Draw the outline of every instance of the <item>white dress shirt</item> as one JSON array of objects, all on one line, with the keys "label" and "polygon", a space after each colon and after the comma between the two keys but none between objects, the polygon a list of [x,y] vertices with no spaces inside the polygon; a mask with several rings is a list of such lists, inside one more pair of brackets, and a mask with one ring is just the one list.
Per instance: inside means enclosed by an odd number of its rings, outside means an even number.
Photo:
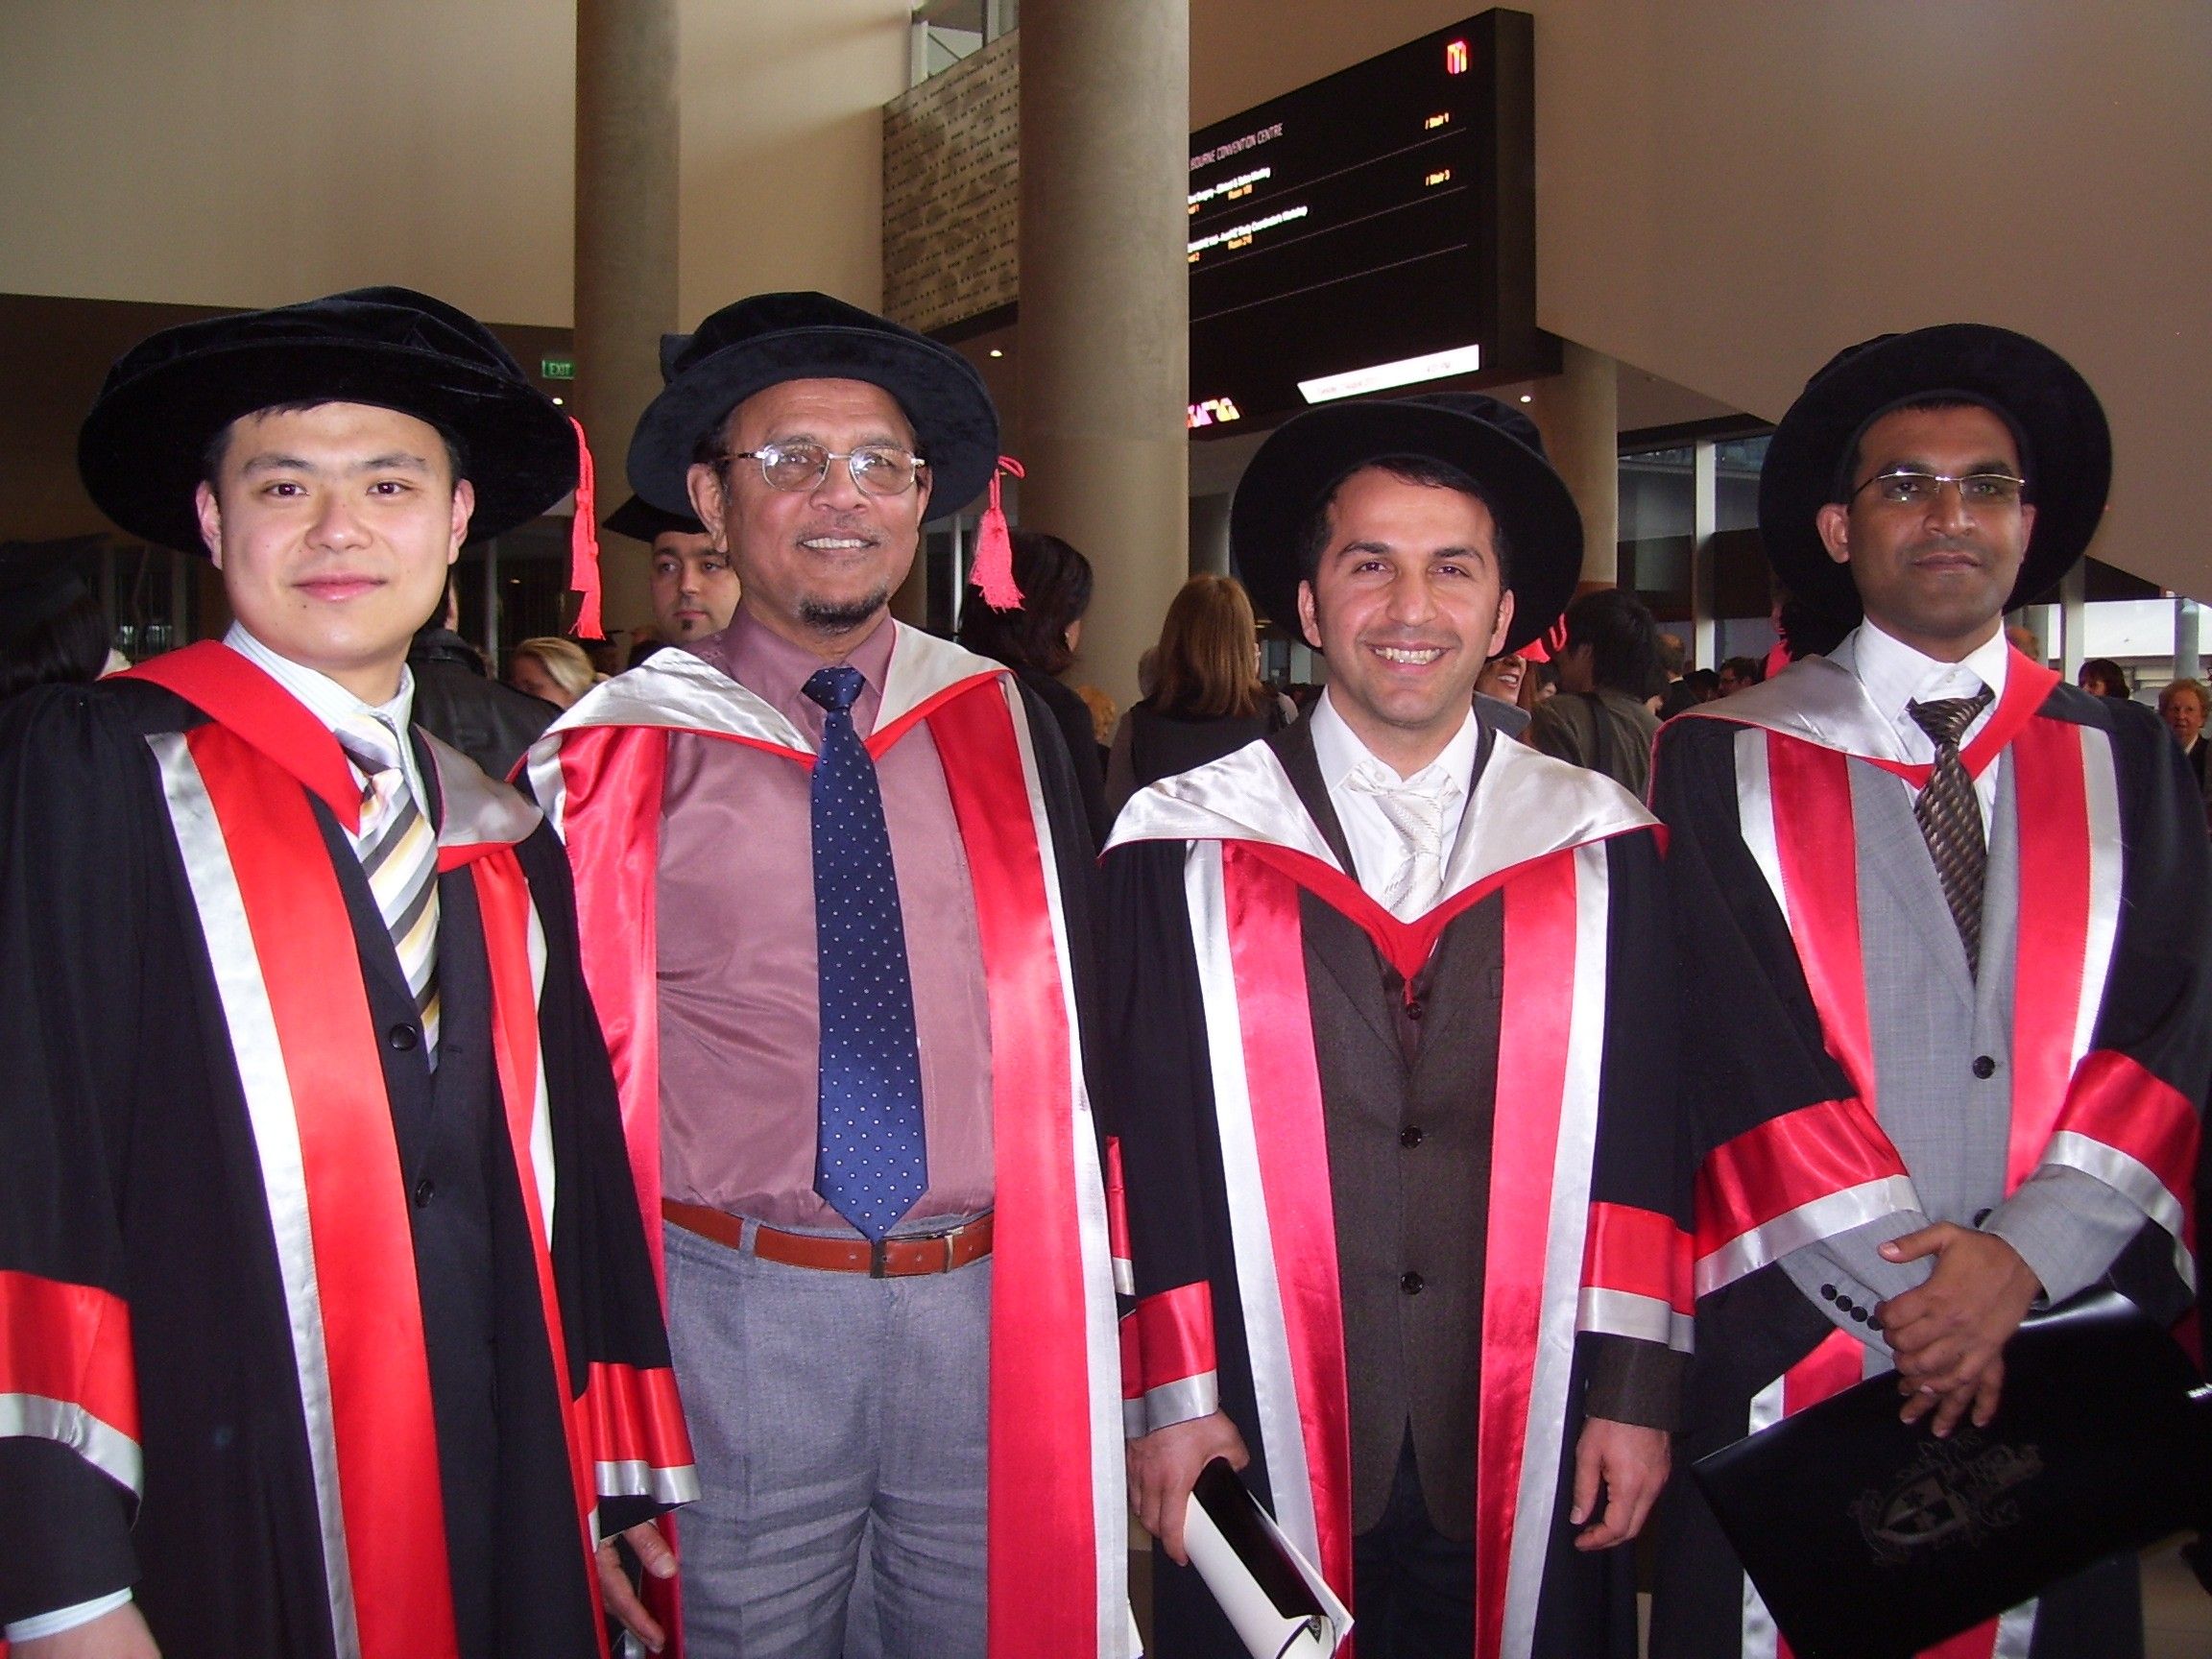
[{"label": "white dress shirt", "polygon": [[[1892,728],[1904,759],[1918,764],[1934,762],[1936,745],[1910,713],[1908,704],[1974,696],[1986,686],[1993,700],[1961,733],[1960,748],[1968,746],[1988,723],[2005,689],[2011,648],[2001,630],[1959,662],[1944,662],[1927,656],[1866,620],[1831,654],[1831,661],[1849,669],[1860,681],[1873,704]],[[1999,773],[2005,758],[2001,755],[1974,780],[1985,833],[1994,812]]]},{"label": "white dress shirt", "polygon": [[325,674],[276,654],[235,621],[223,641],[267,672],[310,710],[324,726],[337,735],[346,722],[373,721],[380,727],[397,759],[418,808],[428,818],[430,806],[412,743],[406,735],[411,719],[414,684],[411,669],[402,664],[397,693],[387,703],[372,706]]},{"label": "white dress shirt", "polygon": [[[1380,807],[1374,794],[1349,786],[1357,772],[1379,783],[1400,781],[1400,775],[1367,748],[1334,706],[1333,692],[1325,690],[1308,717],[1319,770],[1352,854],[1361,888],[1381,903],[1406,855],[1406,841]],[[1402,781],[1408,789],[1434,790],[1441,809],[1441,854],[1447,863],[1462,825],[1480,731],[1471,705],[1465,721],[1433,762]],[[1415,892],[1403,903],[1401,920],[1409,920],[1430,906],[1428,897]]]}]

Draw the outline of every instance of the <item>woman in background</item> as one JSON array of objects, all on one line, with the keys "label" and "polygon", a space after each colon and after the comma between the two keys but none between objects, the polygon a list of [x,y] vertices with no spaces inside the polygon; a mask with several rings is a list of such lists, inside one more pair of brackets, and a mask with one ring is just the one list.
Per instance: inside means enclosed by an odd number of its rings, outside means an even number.
[{"label": "woman in background", "polygon": [[1107,801],[1116,813],[1140,787],[1222,757],[1282,728],[1286,720],[1275,692],[1259,677],[1255,614],[1243,588],[1232,578],[1212,574],[1190,577],[1169,607],[1156,651],[1157,689],[1131,708],[1118,728],[1107,764]]},{"label": "woman in background", "polygon": [[2078,685],[2095,695],[2128,699],[2132,695],[2126,672],[2117,662],[2106,659],[2090,659],[2083,661],[2079,673]]},{"label": "woman in background", "polygon": [[0,697],[41,684],[92,682],[109,667],[109,632],[100,603],[77,574],[46,554],[0,564]]},{"label": "woman in background", "polygon": [[566,710],[590,689],[597,678],[590,660],[582,647],[568,638],[541,637],[522,640],[513,650],[506,676],[509,685]]},{"label": "woman in background", "polygon": [[1093,569],[1085,555],[1062,539],[1043,532],[1016,529],[1010,534],[1014,577],[1023,598],[1019,610],[998,611],[973,591],[964,600],[956,638],[965,648],[1012,667],[1019,682],[1047,706],[1063,734],[1094,839],[1101,843],[1110,825],[1102,795],[1102,775],[1090,709],[1080,694],[1057,678],[1072,664],[1094,587]]}]

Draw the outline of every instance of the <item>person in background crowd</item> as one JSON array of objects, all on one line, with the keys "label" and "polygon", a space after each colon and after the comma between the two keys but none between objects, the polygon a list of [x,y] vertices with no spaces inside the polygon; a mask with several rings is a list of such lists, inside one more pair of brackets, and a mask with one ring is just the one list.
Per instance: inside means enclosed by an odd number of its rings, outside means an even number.
[{"label": "person in background crowd", "polygon": [[[2212,1082],[2212,867],[2199,793],[2147,709],[2084,694],[2007,645],[2003,612],[2053,585],[2079,559],[2101,518],[2112,468],[2108,427],[2093,390],[2055,351],[2007,329],[1957,324],[1879,338],[1840,353],[1814,376],[1774,432],[1760,483],[1761,540],[1791,588],[1834,613],[1859,603],[1865,620],[1832,652],[1669,724],[1658,742],[1654,808],[1666,823],[1682,977],[1684,1181],[1698,1193],[1695,1352],[1685,1453],[1696,1457],[1868,1377],[1892,1374],[1903,1418],[1942,1436],[1988,1426],[2004,1395],[2004,1347],[2029,1310],[2106,1280],[2165,1325],[2191,1305],[2188,1226],[2202,1099]],[[1774,1626],[1695,1482],[1677,1481],[1662,1503],[1653,1659],[1723,1659],[1774,1652]],[[2094,1565],[1940,1650],[1945,1655],[2098,1659],[2142,1649],[2133,1553]]]},{"label": "person in background crowd", "polygon": [[517,643],[511,654],[507,677],[508,685],[563,710],[572,707],[599,679],[584,647],[573,640],[557,637],[537,637]]},{"label": "person in background crowd", "polygon": [[1647,609],[1629,590],[1616,588],[1592,590],[1577,597],[1565,611],[1566,644],[1557,657],[1561,692],[1534,714],[1526,740],[1545,754],[1603,773],[1640,798],[1647,781],[1650,741],[1659,724],[1645,700],[1658,673],[1655,626]]},{"label": "person in background crowd", "polygon": [[480,653],[458,634],[459,613],[455,584],[448,579],[442,613],[416,633],[406,658],[416,685],[415,718],[419,725],[467,755],[489,775],[503,780],[560,710],[549,703],[489,678]]},{"label": "person in background crowd", "polygon": [[2078,678],[2078,685],[2095,695],[2131,699],[2132,689],[2128,675],[2119,663],[2107,659],[2087,659],[2081,665]]},{"label": "person in background crowd", "polygon": [[2207,690],[2202,683],[2193,678],[2181,678],[2169,683],[2158,694],[2158,712],[2180,748],[2201,791],[2205,783],[2207,755],[2212,753],[2212,744],[2207,743],[2203,734],[2207,713]]},{"label": "person in background crowd", "polygon": [[575,487],[573,429],[482,324],[425,295],[380,287],[162,330],[115,363],[79,435],[80,469],[89,497],[131,536],[213,558],[233,627],[96,686],[47,686],[9,700],[0,727],[0,978],[21,990],[0,1011],[0,1616],[16,1659],[435,1653],[464,1659],[584,1659],[605,1651],[599,1604],[651,1633],[615,1561],[618,1533],[662,1574],[674,1564],[650,1518],[696,1490],[604,1046],[579,968],[567,865],[549,827],[518,795],[411,723],[410,638],[434,613],[461,541],[525,523]]},{"label": "person in background crowd", "polygon": [[1714,701],[1721,695],[1719,677],[1715,669],[1691,669],[1684,677],[1683,685],[1690,689],[1690,706]]},{"label": "person in background crowd", "polygon": [[1527,659],[1522,652],[1510,652],[1492,659],[1485,663],[1476,682],[1476,690],[1479,693],[1508,704],[1518,705],[1523,681],[1528,666]]},{"label": "person in background crowd", "polygon": [[1761,663],[1754,658],[1739,656],[1725,660],[1719,666],[1718,672],[1719,696],[1725,698],[1763,683],[1764,675]]},{"label": "person in background crowd", "polygon": [[12,552],[0,559],[0,698],[40,684],[91,683],[107,669],[109,653],[109,633],[99,601],[75,572],[47,556]]},{"label": "person in background crowd", "polygon": [[1672,1190],[1672,969],[1653,819],[1614,782],[1502,739],[1474,685],[1485,659],[1538,638],[1572,593],[1582,563],[1580,517],[1526,415],[1479,394],[1327,405],[1279,427],[1244,471],[1232,510],[1233,554],[1271,616],[1294,615],[1330,666],[1322,700],[1295,726],[1135,796],[1106,854],[1108,987],[1137,1294],[1129,1382],[1132,1495],[1166,1555],[1155,1562],[1156,1654],[1226,1659],[1244,1650],[1183,1558],[1185,1499],[1210,1457],[1227,1457],[1353,1609],[1364,1659],[1468,1659],[1471,1654],[1601,1659],[1635,1649],[1634,1536],[1666,1477],[1681,1373],[1664,1303],[1611,1288],[1666,1281],[1687,1207]]},{"label": "person in background crowd", "polygon": [[[649,545],[649,590],[655,640],[661,644],[687,644],[727,628],[739,597],[740,585],[726,554],[716,551],[695,516],[661,512],[634,494],[603,521],[606,529]],[[637,639],[625,666],[635,666],[642,658],[637,655]]]},{"label": "person in background crowd", "polygon": [[1063,539],[1034,530],[1017,529],[1010,534],[1015,580],[1022,592],[1021,607],[1000,612],[974,593],[963,603],[957,639],[966,649],[1013,668],[1020,683],[1051,710],[1066,744],[1095,840],[1102,840],[1111,823],[1103,796],[1103,778],[1090,708],[1080,694],[1058,678],[1073,664],[1094,586],[1093,568],[1085,556]]},{"label": "person in background crowd", "polygon": [[533,751],[526,776],[564,831],[577,877],[586,970],[601,1008],[620,1011],[615,1064],[638,1175],[662,1217],[672,1345],[699,1454],[703,1497],[681,1528],[684,1640],[699,1655],[821,1659],[854,1646],[900,1658],[1127,1659],[1130,1651],[1120,1388],[1102,1139],[1107,1096],[1094,1079],[1094,848],[1056,718],[1005,666],[895,621],[888,603],[917,558],[924,519],[980,494],[998,461],[998,417],[976,370],[952,349],[828,296],[755,295],[666,345],[667,385],[641,418],[628,455],[631,487],[662,511],[693,510],[743,580],[731,626],[595,688]]},{"label": "person in background crowd", "polygon": [[1657,664],[1661,682],[1653,686],[1649,704],[1655,715],[1666,718],[1666,706],[1684,676],[1688,658],[1687,648],[1680,636],[1663,630],[1656,637]]},{"label": "person in background crowd", "polygon": [[[1777,598],[1772,613],[1779,637],[1777,647],[1784,661],[1778,667],[1813,656],[1824,656],[1836,648],[1860,619],[1857,606],[1835,603],[1826,608],[1811,604],[1777,583]],[[1766,677],[1768,666],[1751,660],[1759,681]]]},{"label": "person in background crowd", "polygon": [[1520,707],[1532,714],[1545,703],[1556,695],[1559,688],[1559,674],[1556,662],[1547,661],[1529,663],[1524,677],[1517,701]]},{"label": "person in background crowd", "polygon": [[2042,663],[2045,660],[2043,642],[2034,630],[2025,625],[2008,625],[2005,630],[2005,637],[2010,646],[2032,662]]},{"label": "person in background crowd", "polygon": [[1119,710],[1113,698],[1102,688],[1094,685],[1085,684],[1074,687],[1092,716],[1092,729],[1100,774],[1102,779],[1114,733],[1119,721]]},{"label": "person in background crowd", "polygon": [[1189,579],[1170,605],[1163,625],[1154,669],[1156,689],[1124,714],[1109,757],[1106,791],[1109,807],[1116,812],[1142,786],[1222,756],[1283,728],[1287,721],[1275,693],[1258,675],[1257,623],[1249,597],[1235,577],[1204,573]]},{"label": "person in background crowd", "polygon": [[1518,738],[1525,734],[1532,718],[1531,714],[1520,706],[1519,695],[1529,666],[1523,652],[1512,652],[1493,659],[1486,662],[1477,681],[1476,693],[1479,703],[1492,717],[1502,734]]}]

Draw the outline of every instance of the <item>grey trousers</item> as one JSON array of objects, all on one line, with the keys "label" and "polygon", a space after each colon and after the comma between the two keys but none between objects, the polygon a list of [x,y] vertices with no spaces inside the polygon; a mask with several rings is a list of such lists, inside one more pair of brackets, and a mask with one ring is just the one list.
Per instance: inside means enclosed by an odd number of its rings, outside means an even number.
[{"label": "grey trousers", "polygon": [[[679,1513],[684,1622],[688,1651],[699,1659],[838,1659],[848,1648],[896,1659],[981,1659],[985,1651],[985,1549],[990,1259],[948,1274],[883,1280],[766,1262],[670,1225],[665,1231],[670,1339],[704,1496]],[[847,1632],[848,1605],[865,1550],[874,1630]]]}]

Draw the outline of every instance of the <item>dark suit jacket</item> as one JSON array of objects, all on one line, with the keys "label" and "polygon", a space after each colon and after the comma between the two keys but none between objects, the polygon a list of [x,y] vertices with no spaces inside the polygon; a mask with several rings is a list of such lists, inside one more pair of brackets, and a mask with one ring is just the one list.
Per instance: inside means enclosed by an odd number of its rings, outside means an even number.
[{"label": "dark suit jacket", "polygon": [[[1449,1538],[1471,1540],[1473,1517],[1464,1496],[1474,1490],[1484,1253],[1503,968],[1503,898],[1493,894],[1453,922],[1407,998],[1403,982],[1357,925],[1308,893],[1301,898],[1310,1000],[1324,1105],[1343,1306],[1351,1427],[1354,1528],[1363,1532],[1381,1522],[1408,1430],[1431,1523]],[[1348,872],[1354,863],[1314,757],[1310,730],[1302,721],[1270,739],[1304,804]],[[1478,777],[1495,739],[1485,727],[1474,770]]]}]

